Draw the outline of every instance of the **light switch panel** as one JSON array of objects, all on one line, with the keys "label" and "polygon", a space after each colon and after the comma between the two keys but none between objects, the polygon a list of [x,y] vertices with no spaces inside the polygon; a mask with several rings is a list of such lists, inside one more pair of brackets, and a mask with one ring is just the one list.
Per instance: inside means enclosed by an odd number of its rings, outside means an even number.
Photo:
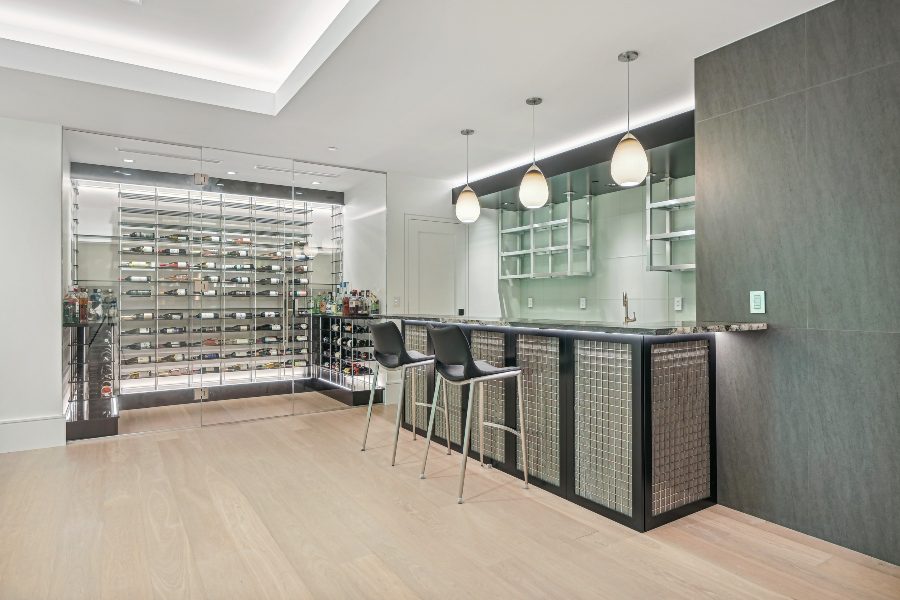
[{"label": "light switch panel", "polygon": [[684,310],[683,309],[683,297],[674,297],[673,300],[673,310],[678,311]]},{"label": "light switch panel", "polygon": [[766,313],[765,292],[763,291],[750,291],[750,314],[762,314]]},{"label": "light switch panel", "polygon": [[579,299],[579,308],[582,309],[586,309],[586,298],[583,297]]},{"label": "light switch panel", "polygon": [[532,297],[528,297],[527,300],[527,307],[529,308],[533,308],[533,299]]}]

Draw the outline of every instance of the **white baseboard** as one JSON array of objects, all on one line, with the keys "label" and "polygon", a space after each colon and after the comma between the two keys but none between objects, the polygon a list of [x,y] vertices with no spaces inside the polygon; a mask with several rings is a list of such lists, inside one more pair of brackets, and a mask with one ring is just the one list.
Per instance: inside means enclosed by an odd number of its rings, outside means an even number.
[{"label": "white baseboard", "polygon": [[49,416],[5,421],[0,421],[0,453],[3,453],[52,447],[66,445],[66,425],[65,416],[61,414]]}]

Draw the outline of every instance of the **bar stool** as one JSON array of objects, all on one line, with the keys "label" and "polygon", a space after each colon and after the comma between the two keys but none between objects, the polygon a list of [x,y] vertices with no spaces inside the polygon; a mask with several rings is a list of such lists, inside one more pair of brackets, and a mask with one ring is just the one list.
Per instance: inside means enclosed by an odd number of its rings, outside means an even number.
[{"label": "bar stool", "polygon": [[[496,428],[516,435],[520,439],[525,488],[528,489],[528,475],[526,441],[525,439],[522,376],[522,370],[518,367],[496,367],[484,361],[477,361],[473,359],[470,346],[461,328],[455,325],[437,327],[428,325],[428,333],[431,338],[435,353],[436,380],[431,415],[427,432],[425,453],[423,457],[420,478],[424,479],[426,465],[435,416],[435,409],[438,393],[443,384],[459,386],[470,385],[469,389],[459,482],[458,503],[463,503],[463,491],[471,432],[472,406],[475,388],[479,389],[479,402],[480,464],[484,467],[484,426]],[[516,376],[517,384],[518,420],[519,430],[513,429],[502,424],[484,421],[484,382],[492,380],[504,379]]]},{"label": "bar stool", "polygon": [[[367,414],[367,418],[361,451],[365,451],[377,383],[378,374],[381,369],[391,372],[399,370],[401,374],[401,395],[397,410],[391,466],[395,464],[401,419],[406,394],[405,390],[406,370],[411,368],[434,363],[434,356],[425,355],[415,351],[406,350],[402,336],[395,323],[391,321],[369,325],[373,340],[374,356],[376,363],[373,371],[371,388]],[[449,420],[446,396],[444,396],[444,408],[447,438],[447,453],[450,454]],[[415,440],[415,417],[417,408],[430,406],[427,402],[413,402],[413,434]]]}]

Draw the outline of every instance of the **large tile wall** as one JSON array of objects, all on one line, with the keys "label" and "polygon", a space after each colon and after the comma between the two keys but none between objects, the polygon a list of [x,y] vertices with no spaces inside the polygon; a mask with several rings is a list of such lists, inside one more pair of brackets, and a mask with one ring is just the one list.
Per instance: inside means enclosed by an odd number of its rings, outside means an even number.
[{"label": "large tile wall", "polygon": [[[697,228],[697,318],[703,320],[765,320],[773,326],[763,334],[719,335],[717,367],[718,499],[724,504],[900,565],[900,470],[896,462],[900,447],[900,201],[900,3],[895,0],[839,0],[702,57],[696,60]],[[749,315],[749,290],[766,290],[767,315]]]}]

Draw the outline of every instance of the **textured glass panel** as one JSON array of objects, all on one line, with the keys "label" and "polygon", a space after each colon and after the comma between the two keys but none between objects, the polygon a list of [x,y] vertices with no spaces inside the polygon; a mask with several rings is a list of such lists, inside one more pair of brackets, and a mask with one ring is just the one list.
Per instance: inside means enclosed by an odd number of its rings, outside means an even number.
[{"label": "textured glass panel", "polygon": [[[416,426],[422,429],[427,428],[426,414],[427,410],[423,407],[415,407],[415,402],[430,402],[431,399],[427,397],[427,368],[421,367],[407,369],[405,386],[406,400],[404,410],[404,419],[407,424],[411,424],[413,411],[416,411]],[[408,325],[405,328],[405,344],[408,349],[427,354],[427,331],[424,326]]]},{"label": "textured glass panel", "polygon": [[651,408],[652,430],[652,514],[657,515],[710,496],[709,363],[708,359],[709,349],[707,340],[699,340],[656,345],[652,347],[651,370],[652,401]]},{"label": "textured glass panel", "polygon": [[[555,485],[559,485],[559,465],[560,461],[559,442],[559,338],[542,336],[520,335],[517,339],[517,356],[518,364],[523,370],[525,425],[528,456],[529,475]],[[521,454],[517,453],[518,468],[522,469]]]},{"label": "textured glass panel", "polygon": [[632,516],[632,371],[631,348],[628,344],[581,340],[576,340],[575,399],[575,490],[577,495],[627,515]]},{"label": "textured glass panel", "polygon": [[[495,366],[504,366],[504,334],[481,331],[472,331],[471,346],[473,355],[476,360],[486,361]],[[484,422],[491,422],[505,425],[505,380],[495,380],[482,383],[484,391]],[[505,432],[494,428],[485,427],[485,455],[500,461],[505,460]],[[477,417],[477,392],[472,404],[474,411],[472,425],[472,450],[479,451],[479,431]]]}]

